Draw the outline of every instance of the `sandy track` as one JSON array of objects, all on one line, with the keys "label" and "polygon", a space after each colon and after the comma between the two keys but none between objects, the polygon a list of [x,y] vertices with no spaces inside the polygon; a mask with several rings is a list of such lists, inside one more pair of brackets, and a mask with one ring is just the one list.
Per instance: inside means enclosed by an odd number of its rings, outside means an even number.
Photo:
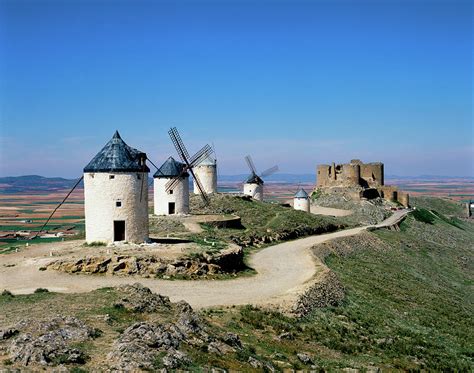
[{"label": "sandy track", "polygon": [[[265,305],[285,302],[301,290],[304,286],[316,273],[316,267],[309,249],[315,245],[335,238],[355,235],[368,227],[359,227],[322,235],[312,236],[268,247],[252,255],[248,264],[258,272],[255,276],[220,281],[214,280],[184,281],[175,281],[148,279],[137,277],[74,275],[52,271],[39,271],[40,267],[55,259],[49,256],[50,245],[32,246],[27,251],[0,256],[0,289],[4,288],[16,293],[30,293],[39,287],[47,288],[52,291],[65,292],[85,292],[102,287],[138,282],[161,294],[169,296],[172,301],[185,300],[193,306],[198,308],[211,306],[248,304]],[[390,225],[407,212],[399,211],[379,226]],[[61,245],[60,250],[66,250],[75,243],[65,241]]]}]

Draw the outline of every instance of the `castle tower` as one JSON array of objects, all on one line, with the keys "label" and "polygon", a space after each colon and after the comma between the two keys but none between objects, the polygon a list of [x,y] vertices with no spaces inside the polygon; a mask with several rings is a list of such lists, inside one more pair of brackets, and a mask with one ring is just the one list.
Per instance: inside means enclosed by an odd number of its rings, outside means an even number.
[{"label": "castle tower", "polygon": [[[200,163],[193,168],[195,174],[198,178],[206,194],[217,193],[217,169],[216,160],[209,157],[207,157]],[[194,194],[201,194],[197,186],[195,181],[193,181],[193,188]]]},{"label": "castle tower", "polygon": [[148,241],[148,174],[150,170],[146,165],[146,154],[127,145],[116,131],[112,138],[84,169],[85,221],[86,239],[87,243],[96,242],[110,243],[116,241],[125,241],[137,243]]},{"label": "castle tower", "polygon": [[310,211],[310,201],[309,197],[307,193],[304,189],[301,188],[295,195],[294,198],[294,209],[304,211],[309,213]]},{"label": "castle tower", "polygon": [[[173,157],[169,157],[157,171],[153,176],[154,178],[154,215],[189,214],[189,176],[188,172],[182,173],[185,164],[176,161]],[[166,184],[179,176],[179,179],[170,190],[166,191]]]},{"label": "castle tower", "polygon": [[244,194],[250,196],[254,199],[256,200],[263,201],[263,186],[264,182],[263,181],[258,175],[254,174],[252,174],[246,181],[244,184]]}]

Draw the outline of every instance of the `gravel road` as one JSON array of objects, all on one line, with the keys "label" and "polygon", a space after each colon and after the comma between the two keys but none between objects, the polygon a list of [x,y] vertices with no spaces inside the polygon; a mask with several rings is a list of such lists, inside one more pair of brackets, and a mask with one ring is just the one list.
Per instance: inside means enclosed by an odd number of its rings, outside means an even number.
[{"label": "gravel road", "polygon": [[[56,259],[50,256],[51,252],[61,251],[63,253],[78,245],[77,241],[68,241],[46,245],[32,245],[24,251],[0,256],[0,289],[7,289],[16,294],[32,293],[38,287],[46,288],[51,291],[77,293],[90,291],[99,288],[139,282],[156,292],[170,297],[172,301],[185,300],[195,308],[248,304],[261,305],[280,304],[296,293],[315,275],[317,268],[309,249],[315,245],[335,238],[355,235],[368,227],[359,227],[332,233],[307,237],[271,246],[257,252],[250,257],[249,265],[257,271],[257,275],[227,280],[200,280],[196,281],[147,279],[139,277],[124,277],[100,275],[76,275],[53,271],[40,271],[39,268]],[[378,226],[390,225],[402,216],[406,215],[407,210],[399,211]]]}]

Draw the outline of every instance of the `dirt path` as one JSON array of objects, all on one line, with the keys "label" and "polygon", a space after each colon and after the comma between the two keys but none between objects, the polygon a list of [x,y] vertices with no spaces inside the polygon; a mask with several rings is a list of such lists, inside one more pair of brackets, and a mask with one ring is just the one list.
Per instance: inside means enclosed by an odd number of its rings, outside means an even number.
[{"label": "dirt path", "polygon": [[[59,292],[85,292],[102,287],[138,282],[161,294],[169,296],[172,301],[185,300],[197,308],[221,305],[232,305],[247,304],[264,305],[281,303],[301,288],[316,273],[316,267],[309,249],[315,245],[335,238],[355,235],[368,227],[356,228],[322,235],[312,236],[268,247],[252,255],[248,264],[258,272],[255,276],[220,281],[212,280],[188,281],[173,281],[149,279],[138,277],[75,275],[52,271],[39,271],[41,267],[56,258],[50,256],[50,251],[72,249],[74,242],[65,242],[52,245],[38,245],[21,252],[0,256],[0,289],[7,289],[15,293],[30,293],[40,287]],[[400,210],[385,222],[390,225],[406,212]]]},{"label": "dirt path", "polygon": [[325,207],[314,205],[312,204],[310,208],[311,213],[316,214],[322,215],[337,216],[337,217],[346,216],[353,214],[353,210],[346,210],[333,208]]}]

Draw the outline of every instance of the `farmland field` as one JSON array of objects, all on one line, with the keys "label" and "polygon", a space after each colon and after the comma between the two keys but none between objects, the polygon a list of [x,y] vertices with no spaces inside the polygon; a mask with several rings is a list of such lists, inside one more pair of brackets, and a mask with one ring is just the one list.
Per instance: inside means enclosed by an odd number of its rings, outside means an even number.
[{"label": "farmland field", "polygon": [[[50,214],[65,196],[70,188],[51,188],[48,184],[25,188],[13,189],[11,185],[0,184],[0,249],[16,244],[23,244],[40,229]],[[385,184],[393,184],[415,196],[427,195],[450,199],[459,202],[463,202],[474,198],[474,178],[388,178]],[[79,238],[84,234],[84,195],[82,187],[78,187],[57,211],[42,233],[44,242],[53,240],[60,240],[68,236]],[[300,184],[276,182],[267,182],[265,186],[265,199],[286,203],[292,197],[299,187],[303,187],[309,194],[313,188],[313,183],[304,183]],[[218,185],[221,192],[230,193],[239,192],[242,187],[241,183],[231,182],[223,182]],[[10,235],[22,230],[22,238],[17,238]],[[150,208],[153,204],[152,190],[149,191]],[[59,232],[61,237],[55,237]]]}]

